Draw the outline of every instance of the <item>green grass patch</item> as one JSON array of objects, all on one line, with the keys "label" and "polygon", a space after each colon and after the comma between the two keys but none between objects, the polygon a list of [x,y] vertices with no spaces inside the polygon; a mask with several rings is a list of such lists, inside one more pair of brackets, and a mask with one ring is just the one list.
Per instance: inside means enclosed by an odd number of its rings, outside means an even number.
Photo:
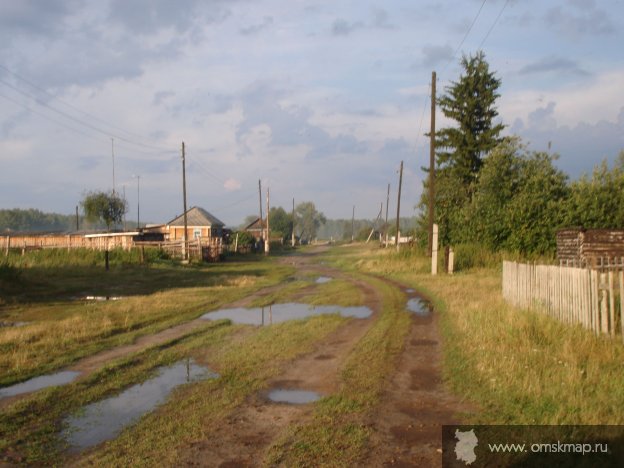
[{"label": "green grass patch", "polygon": [[361,458],[371,431],[365,425],[365,420],[368,413],[378,402],[386,378],[393,371],[397,356],[403,348],[406,335],[409,331],[410,317],[404,310],[404,296],[399,290],[377,279],[354,273],[359,279],[371,283],[382,295],[382,311],[375,322],[350,353],[341,372],[341,385],[338,393],[322,400],[316,405],[313,417],[309,422],[292,426],[286,432],[271,448],[265,461],[266,465],[305,466],[316,466],[321,459],[326,466],[356,466]]},{"label": "green grass patch", "polygon": [[475,403],[477,411],[464,417],[467,423],[490,424],[624,424],[624,374],[622,370],[624,347],[620,342],[597,336],[579,326],[566,325],[544,315],[511,307],[502,298],[500,268],[475,268],[450,276],[443,274],[433,277],[428,272],[428,258],[406,258],[395,253],[368,249],[353,252],[353,259],[343,258],[344,262],[352,261],[362,270],[378,273],[398,279],[417,288],[433,298],[440,321],[443,338],[444,374],[447,385],[459,396]]}]

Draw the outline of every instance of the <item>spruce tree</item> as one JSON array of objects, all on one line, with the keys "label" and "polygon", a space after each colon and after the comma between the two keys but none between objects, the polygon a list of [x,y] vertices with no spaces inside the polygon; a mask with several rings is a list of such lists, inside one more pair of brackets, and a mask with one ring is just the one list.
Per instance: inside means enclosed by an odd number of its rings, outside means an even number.
[{"label": "spruce tree", "polygon": [[[470,234],[466,228],[467,207],[472,199],[484,157],[503,140],[499,135],[505,125],[493,123],[498,113],[494,104],[499,95],[497,91],[501,82],[490,69],[482,51],[473,56],[463,56],[461,62],[463,73],[458,80],[445,88],[445,93],[436,101],[444,116],[456,123],[452,126],[436,131],[436,191],[435,222],[440,226],[440,240],[443,246],[470,241]],[[419,206],[425,214],[429,202],[426,189],[429,180],[425,180],[425,187]],[[426,223],[424,218],[420,220],[421,233]]]},{"label": "spruce tree", "polygon": [[494,124],[493,120],[498,114],[495,105],[496,100],[500,95],[496,92],[502,82],[490,71],[484,55],[480,50],[476,55],[462,58],[461,62],[464,72],[457,81],[446,87],[446,92],[437,102],[444,116],[454,121],[458,125],[439,130],[436,135],[437,165],[440,169],[449,168],[454,176],[462,183],[469,193],[472,193],[471,186],[475,182],[482,165],[483,157],[495,147],[502,139],[498,136],[505,126],[500,123]]}]

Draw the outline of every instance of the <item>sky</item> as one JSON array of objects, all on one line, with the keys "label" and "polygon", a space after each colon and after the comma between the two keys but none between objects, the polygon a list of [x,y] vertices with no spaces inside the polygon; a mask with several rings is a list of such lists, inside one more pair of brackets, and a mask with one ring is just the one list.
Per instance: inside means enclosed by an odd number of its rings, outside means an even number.
[{"label": "sky", "polygon": [[[612,163],[624,146],[624,1],[618,0],[442,0],[433,2],[410,0],[175,0],[0,0],[0,208],[32,208],[71,215],[86,192],[113,189],[126,195],[129,204],[128,219],[135,219],[139,203],[141,222],[165,223],[183,212],[181,144],[185,143],[187,206],[201,206],[230,226],[240,225],[246,216],[259,212],[258,181],[262,181],[263,199],[270,188],[270,204],[290,210],[293,202],[311,201],[329,218],[351,218],[375,218],[391,184],[390,217],[395,216],[400,162],[404,161],[401,216],[415,215],[429,154],[430,73],[436,70],[438,95],[461,75],[460,57],[483,50],[491,69],[502,82],[497,107],[507,135],[519,135],[532,151],[551,150],[559,155],[556,164],[574,180],[604,160]],[[437,128],[451,125],[438,110]]]}]

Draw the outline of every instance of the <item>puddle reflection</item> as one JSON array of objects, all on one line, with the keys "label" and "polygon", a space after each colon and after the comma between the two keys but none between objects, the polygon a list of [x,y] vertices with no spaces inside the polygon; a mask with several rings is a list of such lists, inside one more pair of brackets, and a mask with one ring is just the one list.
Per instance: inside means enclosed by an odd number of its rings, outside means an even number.
[{"label": "puddle reflection", "polygon": [[430,302],[424,299],[420,298],[413,298],[409,299],[406,306],[409,311],[414,313],[420,316],[428,316],[433,312],[433,308]]},{"label": "puddle reflection", "polygon": [[223,309],[213,312],[206,313],[200,317],[203,319],[210,320],[229,319],[233,322],[238,324],[261,325],[268,325],[283,322],[289,320],[303,319],[308,317],[326,314],[338,313],[344,317],[365,318],[370,317],[372,311],[368,307],[362,306],[342,307],[344,306],[313,306],[308,304],[296,303],[286,303],[258,308],[239,308]]},{"label": "puddle reflection", "polygon": [[9,397],[40,390],[49,387],[68,384],[78,377],[81,372],[73,371],[62,371],[57,373],[35,377],[24,382],[0,389],[0,398]]},{"label": "puddle reflection", "polygon": [[191,360],[185,360],[168,367],[161,368],[156,376],[140,384],[134,385],[116,396],[85,406],[77,415],[68,417],[65,421],[67,428],[63,431],[63,435],[69,445],[71,451],[77,451],[116,437],[122,429],[164,402],[172,390],[179,385],[211,378],[217,378],[218,374],[212,372],[207,368],[196,364]]},{"label": "puddle reflection", "polygon": [[303,390],[281,389],[274,389],[269,392],[268,395],[269,400],[277,403],[300,404],[305,404],[317,401],[322,397],[318,393],[311,391]]},{"label": "puddle reflection", "polygon": [[321,276],[315,280],[316,285],[317,284],[324,284],[329,282],[333,279],[331,277]]}]

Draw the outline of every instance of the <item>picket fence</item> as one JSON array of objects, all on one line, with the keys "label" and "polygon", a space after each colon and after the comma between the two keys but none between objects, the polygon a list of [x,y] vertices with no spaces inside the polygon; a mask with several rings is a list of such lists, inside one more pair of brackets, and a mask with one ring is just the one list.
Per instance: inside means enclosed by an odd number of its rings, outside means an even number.
[{"label": "picket fence", "polygon": [[503,261],[503,297],[512,305],[545,313],[565,323],[578,324],[598,334],[608,335],[614,338],[618,335],[624,340],[624,321],[621,314],[624,309],[624,262],[620,259],[602,262],[599,269],[544,265],[526,264]]}]

